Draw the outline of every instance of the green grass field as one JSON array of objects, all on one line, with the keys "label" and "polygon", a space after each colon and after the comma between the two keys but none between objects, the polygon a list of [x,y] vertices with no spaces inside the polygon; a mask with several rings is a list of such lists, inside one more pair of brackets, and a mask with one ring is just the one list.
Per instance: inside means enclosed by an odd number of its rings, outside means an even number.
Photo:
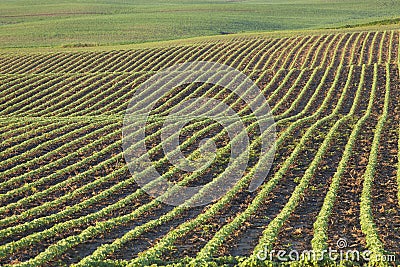
[{"label": "green grass field", "polygon": [[177,39],[199,36],[219,35],[230,33],[325,28],[364,23],[385,19],[397,18],[400,13],[400,5],[395,0],[337,1],[315,0],[270,1],[260,0],[225,0],[203,1],[181,0],[156,1],[134,0],[116,0],[112,1],[98,0],[69,1],[31,0],[3,0],[0,4],[0,47],[31,47],[50,46],[124,44]]}]

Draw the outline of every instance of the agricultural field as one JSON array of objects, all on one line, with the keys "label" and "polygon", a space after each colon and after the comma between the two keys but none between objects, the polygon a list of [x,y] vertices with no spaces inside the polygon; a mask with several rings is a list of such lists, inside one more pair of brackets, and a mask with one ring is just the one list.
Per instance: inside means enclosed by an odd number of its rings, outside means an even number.
[{"label": "agricultural field", "polygon": [[91,46],[110,44],[127,44],[179,39],[192,37],[216,35],[224,35],[247,32],[274,31],[340,27],[338,26],[368,23],[390,19],[399,19],[400,7],[397,0],[365,0],[361,1],[349,0],[231,0],[74,0],[1,0],[0,5],[0,47],[14,47]]},{"label": "agricultural field", "polygon": [[[400,261],[400,177],[398,156],[400,152],[400,112],[399,53],[400,31],[394,28],[382,31],[366,31],[352,30],[322,34],[303,34],[277,38],[244,35],[218,41],[207,39],[190,44],[150,48],[102,51],[48,52],[0,52],[0,265],[5,266],[114,266],[175,265],[179,266],[224,265],[256,266],[277,262],[275,258],[260,259],[260,250],[312,250],[320,253],[328,248],[337,249],[338,241],[347,242],[340,247],[371,252],[369,263],[395,266],[393,255]],[[252,153],[244,176],[221,198],[205,206],[191,207],[187,205],[171,206],[151,197],[135,183],[135,176],[130,174],[123,155],[121,130],[125,111],[138,86],[159,70],[181,63],[192,61],[209,61],[227,65],[243,72],[258,85],[270,106],[276,123],[276,153],[270,172],[260,187],[252,193],[247,190],[254,169],[258,163],[257,152],[260,142],[253,119],[247,117],[246,108],[229,90],[208,84],[191,83],[177,87],[156,104],[145,127],[147,148],[154,165],[164,177],[187,186],[221,179],[230,154],[230,140],[219,124],[206,119],[187,123],[179,134],[182,148],[189,159],[197,152],[199,139],[210,138],[215,141],[218,156],[210,166],[198,172],[185,172],[167,162],[160,140],[163,118],[179,103],[193,97],[205,96],[223,101],[244,118]],[[367,264],[368,260],[362,259],[347,264]],[[322,263],[335,265],[334,261],[326,260]]]}]

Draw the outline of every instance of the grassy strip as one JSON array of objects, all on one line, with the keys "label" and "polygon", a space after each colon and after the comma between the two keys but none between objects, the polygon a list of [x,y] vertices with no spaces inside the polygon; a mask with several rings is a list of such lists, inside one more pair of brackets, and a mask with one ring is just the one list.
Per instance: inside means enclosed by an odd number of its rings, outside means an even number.
[{"label": "grassy strip", "polygon": [[391,19],[379,20],[366,23],[356,24],[348,24],[340,27],[332,28],[327,28],[330,29],[345,29],[361,27],[370,26],[374,26],[378,25],[379,26],[386,25],[399,24],[400,22],[400,18],[395,18]]}]

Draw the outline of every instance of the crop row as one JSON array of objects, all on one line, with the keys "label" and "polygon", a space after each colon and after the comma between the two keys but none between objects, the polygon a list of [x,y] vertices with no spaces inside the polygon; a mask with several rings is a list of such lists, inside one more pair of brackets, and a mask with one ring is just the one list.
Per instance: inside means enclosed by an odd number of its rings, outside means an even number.
[{"label": "crop row", "polygon": [[[308,189],[344,126],[351,126],[351,133],[342,154],[333,165],[336,169],[313,226],[313,237],[310,246],[319,253],[328,247],[328,224],[333,219],[332,210],[339,200],[337,196],[345,171],[352,167],[349,163],[363,127],[372,114],[377,118],[372,144],[368,149],[368,161],[362,179],[359,220],[366,245],[376,259],[381,259],[388,252],[374,222],[371,200],[378,163],[378,152],[389,114],[390,94],[394,90],[391,79],[392,63],[398,65],[399,31],[343,33],[313,36],[298,36],[278,39],[246,38],[224,43],[215,43],[126,51],[25,54],[0,54],[0,85],[0,188],[0,264],[10,264],[13,258],[28,255],[27,261],[16,262],[16,266],[35,266],[53,263],[75,247],[97,239],[96,246],[79,259],[72,259],[77,266],[92,265],[115,256],[118,251],[162,227],[173,225],[166,233],[159,232],[153,243],[124,265],[136,266],[163,262],[165,253],[171,251],[179,240],[215,218],[224,209],[231,207],[233,200],[248,187],[257,168],[268,163],[274,155],[272,150],[256,160],[262,140],[278,129],[275,148],[287,150],[287,155],[277,154],[280,162],[257,191],[250,195],[242,209],[220,225],[202,247],[194,249],[196,257],[182,259],[182,264],[199,265],[212,261],[224,244],[261,211],[262,207],[297,166],[313,143],[315,154],[305,164],[291,191],[285,191],[286,196],[281,208],[263,228],[248,258],[231,259],[244,266],[260,264],[257,251],[274,248],[279,234],[304,199]],[[250,113],[250,104],[244,105],[235,92],[211,84],[216,77],[241,91],[246,83],[224,71],[202,74],[206,83],[185,83],[198,73],[170,73],[153,85],[163,91],[176,81],[182,81],[184,85],[172,89],[157,102],[144,129],[148,135],[123,152],[132,156],[145,144],[154,163],[131,175],[128,170],[131,164],[123,161],[121,131],[122,117],[133,96],[136,101],[132,109],[145,112],[147,103],[157,96],[157,92],[136,94],[135,89],[156,71],[166,66],[193,60],[214,61],[243,70],[259,85],[271,108],[275,121],[266,132],[257,137],[257,123]],[[198,96],[222,100],[210,109],[193,103],[182,109],[189,117],[195,113],[211,114],[227,105],[237,112],[245,125],[245,129],[228,141],[227,134],[229,127],[220,132],[221,125],[210,118],[191,122],[161,142],[164,119],[178,104]],[[216,149],[217,164],[197,171],[185,173],[167,161],[177,150],[166,152],[162,146],[176,138],[182,139],[179,149],[189,152],[187,158],[193,160],[202,155],[196,146],[200,138],[212,135],[206,144],[220,144]],[[226,180],[247,157],[249,152],[252,162],[242,178],[221,198],[186,219],[186,212],[214,186]],[[179,192],[179,187],[203,181],[204,177],[212,177],[211,181],[181,205],[168,209],[161,202]],[[238,155],[234,163],[225,168],[232,144],[247,135],[251,137],[250,149]],[[177,179],[176,185],[157,198],[148,198],[145,192],[154,189],[162,179]],[[134,180],[150,174],[153,167],[162,171],[160,177],[139,188]],[[379,70],[386,70],[384,95],[378,92]],[[372,86],[366,101],[361,101],[368,79],[372,80]],[[113,230],[117,231],[112,240],[102,240]],[[133,123],[131,136],[142,131]],[[261,117],[262,122],[271,123],[271,117]],[[367,71],[373,67],[373,77],[368,77]],[[376,105],[384,96],[383,107]],[[382,110],[382,116],[376,116],[376,110]],[[400,189],[400,174],[396,172]]]},{"label": "crop row", "polygon": [[[327,36],[311,36],[284,38],[280,40],[274,39],[264,39],[259,37],[244,39],[236,41],[230,41],[227,45],[223,42],[173,47],[145,49],[132,51],[127,50],[103,52],[80,52],[32,54],[25,54],[0,55],[0,73],[68,73],[131,72],[156,71],[174,64],[194,60],[208,61],[210,53],[218,55],[218,61],[232,54],[239,53],[238,60],[227,62],[231,66],[243,70],[249,65],[259,69],[269,69],[290,68],[298,65],[304,68],[324,67],[334,62],[333,58],[338,54],[348,55],[351,48],[346,48],[342,45],[348,40],[356,37],[357,41],[354,46],[358,45],[358,59],[352,59],[346,58],[345,65],[359,64],[393,63],[398,61],[398,49],[399,31],[386,32],[364,32],[332,34]],[[372,49],[375,53],[370,57],[364,57],[364,51],[358,42],[367,43],[369,52]],[[252,57],[242,51],[250,47],[256,56]],[[253,58],[257,60],[263,58],[267,61],[251,62]],[[245,62],[247,66],[240,66],[241,62]],[[320,59],[327,53],[326,60]],[[271,50],[264,47],[275,48]]]},{"label": "crop row", "polygon": [[[13,248],[16,248],[17,247],[15,243],[13,243]],[[315,95],[317,95],[316,93]],[[317,92],[316,92],[317,93]],[[297,101],[298,102],[298,101]]]}]

